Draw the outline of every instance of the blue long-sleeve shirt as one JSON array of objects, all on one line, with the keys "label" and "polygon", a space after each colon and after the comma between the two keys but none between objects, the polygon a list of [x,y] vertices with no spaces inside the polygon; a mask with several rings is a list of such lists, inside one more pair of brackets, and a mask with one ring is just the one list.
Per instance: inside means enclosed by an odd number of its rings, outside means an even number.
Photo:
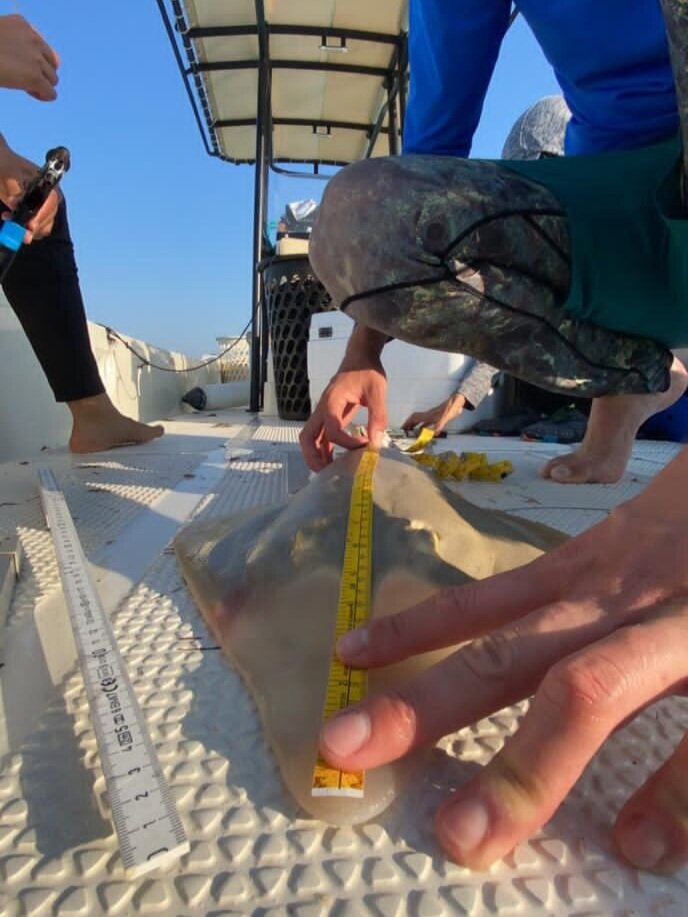
[{"label": "blue long-sleeve shirt", "polygon": [[[678,113],[665,30],[658,0],[519,0],[518,5],[554,71],[572,115],[567,132],[565,151],[569,155],[643,146],[664,138],[678,130]],[[483,103],[509,19],[511,0],[411,0],[409,42],[411,79],[405,125],[404,152],[467,156],[480,118]]]}]

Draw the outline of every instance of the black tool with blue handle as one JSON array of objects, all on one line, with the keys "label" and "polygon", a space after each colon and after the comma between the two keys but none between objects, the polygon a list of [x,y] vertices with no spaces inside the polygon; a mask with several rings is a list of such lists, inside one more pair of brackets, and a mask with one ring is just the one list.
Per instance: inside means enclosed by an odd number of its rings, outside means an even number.
[{"label": "black tool with blue handle", "polygon": [[0,283],[3,280],[23,242],[27,224],[39,211],[47,199],[51,191],[55,189],[70,166],[70,153],[65,147],[58,147],[48,151],[44,164],[25,188],[22,197],[10,214],[10,218],[0,225]]}]

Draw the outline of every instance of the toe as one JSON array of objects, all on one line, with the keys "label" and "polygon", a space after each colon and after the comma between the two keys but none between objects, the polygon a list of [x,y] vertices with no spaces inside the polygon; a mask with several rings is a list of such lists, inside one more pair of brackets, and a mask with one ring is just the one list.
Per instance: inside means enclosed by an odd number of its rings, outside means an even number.
[{"label": "toe", "polygon": [[542,476],[550,479],[558,483],[585,483],[590,480],[591,472],[588,462],[578,460],[572,456],[566,456],[550,460],[542,470]]}]

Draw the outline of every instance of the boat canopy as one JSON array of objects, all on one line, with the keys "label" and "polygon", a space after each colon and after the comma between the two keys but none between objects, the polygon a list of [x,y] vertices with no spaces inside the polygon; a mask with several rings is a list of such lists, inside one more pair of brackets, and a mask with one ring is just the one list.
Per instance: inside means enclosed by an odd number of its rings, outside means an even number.
[{"label": "boat canopy", "polygon": [[269,164],[306,163],[314,165],[342,165],[370,156],[398,152],[406,89],[408,0],[171,0],[172,16],[168,17],[163,0],[158,0],[209,153],[234,163],[253,163],[262,159],[259,134],[265,134]]}]

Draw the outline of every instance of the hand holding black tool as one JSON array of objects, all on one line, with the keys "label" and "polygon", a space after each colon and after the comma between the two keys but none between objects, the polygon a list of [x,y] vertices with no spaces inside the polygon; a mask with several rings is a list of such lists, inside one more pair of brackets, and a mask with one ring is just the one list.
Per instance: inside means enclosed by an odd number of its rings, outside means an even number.
[{"label": "hand holding black tool", "polygon": [[58,147],[48,151],[44,164],[25,188],[22,196],[0,230],[0,282],[3,280],[24,240],[27,225],[37,214],[70,166],[70,153],[65,147]]}]

